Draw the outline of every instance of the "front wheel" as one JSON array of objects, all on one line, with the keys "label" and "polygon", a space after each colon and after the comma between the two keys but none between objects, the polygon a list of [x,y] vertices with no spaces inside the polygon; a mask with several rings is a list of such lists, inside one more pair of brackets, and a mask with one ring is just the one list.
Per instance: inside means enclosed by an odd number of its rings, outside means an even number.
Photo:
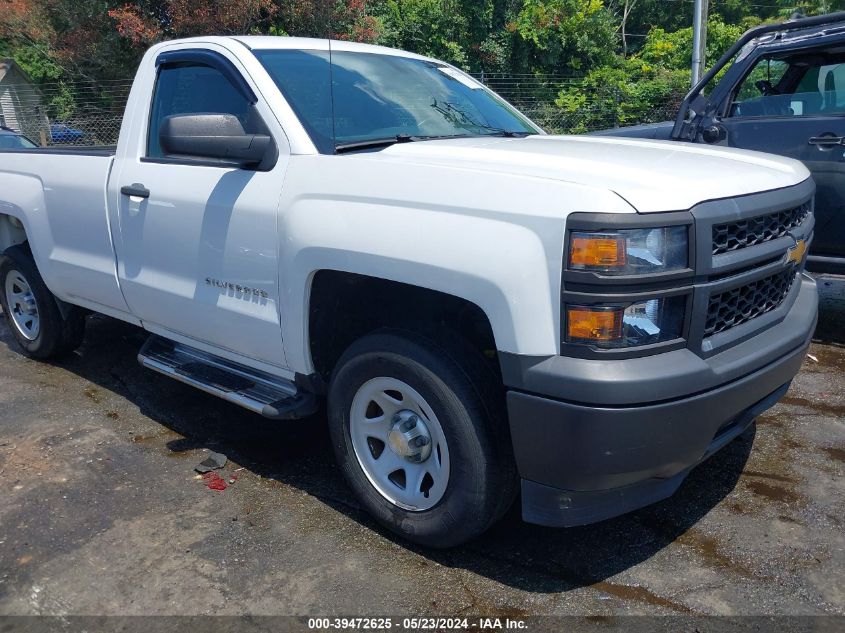
[{"label": "front wheel", "polygon": [[352,345],[339,361],[331,383],[329,395],[329,423],[336,455],[345,477],[365,507],[385,527],[416,543],[436,547],[450,547],[466,541],[486,530],[513,499],[513,459],[502,437],[504,423],[498,397],[484,397],[494,392],[485,373],[472,370],[479,360],[471,357],[471,352],[448,347],[411,333],[388,331],[368,335]]}]

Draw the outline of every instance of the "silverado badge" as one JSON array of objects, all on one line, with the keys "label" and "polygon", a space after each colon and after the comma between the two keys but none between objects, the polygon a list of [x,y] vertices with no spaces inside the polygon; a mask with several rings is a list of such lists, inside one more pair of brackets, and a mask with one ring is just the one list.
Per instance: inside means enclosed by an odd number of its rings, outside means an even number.
[{"label": "silverado badge", "polygon": [[787,250],[787,263],[791,262],[797,265],[800,265],[806,251],[806,242],[802,239],[796,241],[796,244]]},{"label": "silverado badge", "polygon": [[205,284],[224,290],[229,291],[249,297],[252,296],[264,299],[269,298],[269,293],[265,290],[233,283],[209,277],[205,277]]}]

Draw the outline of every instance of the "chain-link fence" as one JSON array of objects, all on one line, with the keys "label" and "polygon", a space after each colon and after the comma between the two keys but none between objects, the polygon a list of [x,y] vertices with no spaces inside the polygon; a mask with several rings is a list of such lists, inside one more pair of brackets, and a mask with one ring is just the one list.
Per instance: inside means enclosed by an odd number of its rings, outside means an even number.
[{"label": "chain-link fence", "polygon": [[[24,92],[15,105],[18,128],[40,145],[112,145],[116,143],[131,80],[105,82],[79,81],[39,85],[37,89]],[[523,112],[549,133],[576,133],[633,124],[665,120],[674,117],[678,103],[672,99],[658,107],[620,119],[620,96],[612,91],[591,91],[584,88],[582,78],[550,75],[483,73],[475,76]],[[576,109],[561,107],[555,103],[562,91],[579,92],[582,96]]]},{"label": "chain-link fence", "polygon": [[[604,88],[599,90],[588,88],[581,77],[533,74],[480,73],[473,75],[508,101],[548,132],[554,134],[565,134],[580,133],[636,124],[656,122],[674,119],[683,95],[679,94],[655,107],[643,107],[632,113],[620,90]],[[556,103],[562,92],[577,93],[582,97],[575,106],[561,106]]]},{"label": "chain-link fence", "polygon": [[38,145],[47,146],[74,145],[112,145],[116,143],[126,102],[131,84],[131,79],[107,82],[77,81],[41,84],[26,91],[17,91],[16,98],[3,106],[4,111],[14,109],[3,118],[15,120],[15,125],[9,125],[23,133]]},{"label": "chain-link fence", "polygon": [[[582,78],[552,75],[489,73],[473,74],[479,80],[516,107],[523,113],[548,132],[563,134],[571,132],[573,126],[569,116],[554,103],[562,90],[576,87],[582,82]],[[613,104],[597,103],[593,107],[602,108]]]}]

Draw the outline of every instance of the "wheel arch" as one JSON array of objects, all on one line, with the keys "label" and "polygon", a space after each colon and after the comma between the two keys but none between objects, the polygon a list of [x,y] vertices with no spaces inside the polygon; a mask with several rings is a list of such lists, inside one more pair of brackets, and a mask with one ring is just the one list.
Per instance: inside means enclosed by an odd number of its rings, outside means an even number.
[{"label": "wheel arch", "polygon": [[[323,380],[328,380],[334,365],[346,349],[358,338],[382,328],[396,328],[431,335],[446,329],[460,335],[475,349],[491,361],[495,361],[498,347],[495,331],[488,313],[478,304],[456,294],[382,277],[330,269],[314,271],[308,287],[306,326],[306,353],[312,368]],[[338,315],[342,315],[342,327],[337,327]]]},{"label": "wheel arch", "polygon": [[0,254],[12,246],[26,243],[28,240],[27,232],[23,223],[17,216],[0,211]]}]

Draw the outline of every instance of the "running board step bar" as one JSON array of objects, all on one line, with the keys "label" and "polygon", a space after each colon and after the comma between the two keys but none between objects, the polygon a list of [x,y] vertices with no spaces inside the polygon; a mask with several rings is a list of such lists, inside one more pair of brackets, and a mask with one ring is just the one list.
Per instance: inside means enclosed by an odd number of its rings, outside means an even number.
[{"label": "running board step bar", "polygon": [[294,383],[158,336],[153,334],[144,345],[138,355],[138,361],[142,366],[194,387],[272,419],[287,420],[306,417],[316,412],[318,407],[317,399],[313,394],[301,391]]}]

